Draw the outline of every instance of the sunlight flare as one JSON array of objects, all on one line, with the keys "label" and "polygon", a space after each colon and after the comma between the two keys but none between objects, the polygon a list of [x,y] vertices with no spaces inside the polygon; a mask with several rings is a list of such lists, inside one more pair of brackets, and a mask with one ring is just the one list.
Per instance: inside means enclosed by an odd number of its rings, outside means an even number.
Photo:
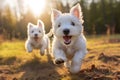
[{"label": "sunlight flare", "polygon": [[24,0],[26,5],[28,6],[26,7],[29,7],[31,9],[35,16],[39,16],[43,11],[45,7],[46,1],[47,0]]}]

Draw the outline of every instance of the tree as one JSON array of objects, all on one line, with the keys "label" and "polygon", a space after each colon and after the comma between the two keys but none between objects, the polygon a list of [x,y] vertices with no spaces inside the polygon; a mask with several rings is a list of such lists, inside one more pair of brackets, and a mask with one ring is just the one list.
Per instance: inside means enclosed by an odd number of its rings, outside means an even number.
[{"label": "tree", "polygon": [[23,17],[17,22],[17,24],[16,28],[17,26],[16,31],[16,38],[23,39],[27,37],[27,24],[30,22],[34,24],[36,24],[37,20],[34,16],[30,9],[29,9],[26,14],[22,14],[21,16]]},{"label": "tree", "polygon": [[15,18],[13,13],[11,11],[9,7],[10,6],[6,6],[4,14],[2,17],[2,24],[4,32],[3,34],[7,37],[5,38],[7,38],[11,40],[14,36],[15,32],[14,30],[16,25],[16,18]]}]

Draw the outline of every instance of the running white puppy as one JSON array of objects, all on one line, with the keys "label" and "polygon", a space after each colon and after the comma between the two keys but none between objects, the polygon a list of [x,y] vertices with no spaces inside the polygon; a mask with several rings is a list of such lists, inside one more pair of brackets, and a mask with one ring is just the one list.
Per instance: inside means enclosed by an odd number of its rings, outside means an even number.
[{"label": "running white puppy", "polygon": [[45,33],[44,27],[44,23],[40,20],[38,20],[37,25],[31,24],[33,23],[28,23],[28,27],[27,25],[28,31],[27,30],[28,34],[28,38],[25,44],[25,49],[26,47],[27,52],[32,52],[33,49],[40,49],[40,54],[43,55],[44,55],[44,51],[47,50],[48,55],[49,53],[49,46],[50,42],[49,44],[49,39],[47,35]]},{"label": "running white puppy", "polygon": [[83,24],[82,15],[81,8],[79,4],[77,4],[77,5],[71,8],[70,13],[65,13],[63,14],[59,11],[55,9],[52,10],[52,16],[51,14],[53,28],[54,40],[53,38],[52,50],[53,56],[55,59],[54,63],[59,64],[64,63],[64,64],[68,69],[69,67],[70,72],[73,73],[78,73],[80,70],[81,65],[82,61],[82,60],[85,56],[87,52],[86,45],[86,40],[83,34],[83,29],[82,22]]}]

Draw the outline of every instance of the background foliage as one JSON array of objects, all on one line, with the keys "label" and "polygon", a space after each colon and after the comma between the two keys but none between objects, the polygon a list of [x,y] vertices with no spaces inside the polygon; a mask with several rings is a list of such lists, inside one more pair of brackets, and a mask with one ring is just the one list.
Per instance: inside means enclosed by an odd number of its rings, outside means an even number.
[{"label": "background foliage", "polygon": [[[25,39],[27,35],[26,29],[27,29],[26,27],[29,21],[30,22],[36,24],[37,20],[39,19],[43,20],[43,21],[45,24],[46,33],[49,32],[50,29],[52,25],[51,24],[50,14],[51,12],[51,8],[56,8],[57,9],[62,11],[63,12],[69,12],[69,9],[73,6],[79,2],[82,8],[84,20],[85,21],[83,25],[84,25],[86,35],[87,34],[106,34],[109,25],[110,28],[114,27],[114,33],[120,33],[120,0],[91,0],[91,2],[88,0],[63,0],[66,1],[72,1],[72,3],[66,3],[66,5],[62,4],[65,3],[60,0],[47,0],[46,7],[43,12],[43,13],[36,17],[30,9],[25,13],[22,12],[22,8],[23,8],[21,4],[23,3],[18,0],[17,0],[19,5],[19,9],[21,9],[20,16],[19,18],[17,17],[15,12],[13,12],[9,6],[9,5],[4,6],[4,9],[1,9],[0,7],[0,35],[3,35],[5,39],[11,39],[16,38],[21,39]],[[0,0],[1,3],[4,0]],[[51,6],[52,4],[52,7]]]}]

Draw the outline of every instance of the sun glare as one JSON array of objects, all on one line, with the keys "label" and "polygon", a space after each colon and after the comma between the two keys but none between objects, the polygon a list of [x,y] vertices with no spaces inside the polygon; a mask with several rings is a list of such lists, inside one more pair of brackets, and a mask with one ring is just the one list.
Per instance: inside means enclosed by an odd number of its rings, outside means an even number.
[{"label": "sun glare", "polygon": [[26,7],[29,7],[31,9],[35,16],[39,16],[43,11],[45,7],[46,1],[47,0],[24,0],[26,5],[28,6]]}]

